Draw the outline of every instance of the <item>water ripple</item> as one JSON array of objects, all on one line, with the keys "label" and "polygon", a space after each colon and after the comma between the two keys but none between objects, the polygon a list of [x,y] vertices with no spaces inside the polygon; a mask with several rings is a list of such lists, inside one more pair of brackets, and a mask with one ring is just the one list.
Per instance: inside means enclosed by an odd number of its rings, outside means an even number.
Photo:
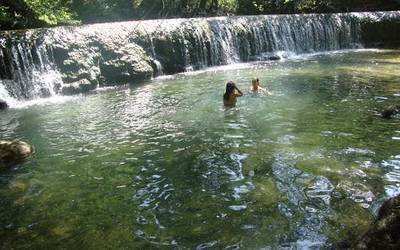
[{"label": "water ripple", "polygon": [[383,161],[381,165],[388,171],[384,176],[384,178],[388,183],[385,187],[386,193],[389,197],[393,197],[399,194],[400,194],[400,160],[390,160],[386,161]]},{"label": "water ripple", "polygon": [[289,219],[292,219],[301,214],[304,219],[297,221],[298,225],[296,232],[297,241],[286,243],[291,248],[295,248],[320,247],[325,245],[328,239],[323,233],[323,229],[327,223],[326,221],[330,213],[330,203],[331,197],[334,187],[330,181],[326,177],[309,174],[302,171],[288,164],[282,156],[277,156],[272,168],[274,176],[277,178],[277,186],[278,190],[286,195],[289,201],[289,204],[280,203],[278,206],[281,213]]}]

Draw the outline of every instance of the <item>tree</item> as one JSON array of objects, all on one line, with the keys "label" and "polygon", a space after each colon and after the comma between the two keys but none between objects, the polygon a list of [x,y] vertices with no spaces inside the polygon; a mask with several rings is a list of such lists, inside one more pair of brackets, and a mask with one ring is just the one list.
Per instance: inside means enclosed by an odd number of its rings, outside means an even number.
[{"label": "tree", "polygon": [[393,10],[400,10],[400,0],[382,0],[378,1],[374,0],[1,0],[0,7],[0,29],[28,28],[59,25],[65,24],[102,22],[170,17],[190,17],[224,15],[235,14],[248,14],[252,15],[261,14],[300,13],[308,13],[360,11]]},{"label": "tree", "polygon": [[43,25],[44,23],[38,19],[37,15],[24,0],[3,0],[0,6],[0,25],[1,29],[20,28],[25,28],[31,25]]}]

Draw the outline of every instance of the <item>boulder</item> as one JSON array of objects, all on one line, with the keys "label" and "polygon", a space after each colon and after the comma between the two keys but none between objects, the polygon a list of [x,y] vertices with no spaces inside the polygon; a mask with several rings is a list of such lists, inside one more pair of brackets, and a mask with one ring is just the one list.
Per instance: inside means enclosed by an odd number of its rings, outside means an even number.
[{"label": "boulder", "polygon": [[113,85],[123,83],[128,83],[134,80],[142,80],[151,78],[153,75],[152,61],[143,48],[133,42],[127,44],[125,40],[98,39],[90,36],[83,39],[84,42],[74,44],[68,47],[64,46],[57,47],[56,54],[61,58],[55,61],[62,74],[62,79],[64,84],[61,91],[64,94],[75,94],[89,91],[99,85]]},{"label": "boulder", "polygon": [[271,55],[267,57],[267,61],[268,60],[274,61],[281,60],[281,57],[277,55]]},{"label": "boulder", "polygon": [[94,84],[98,84],[98,79],[100,76],[100,70],[98,66],[98,62],[100,57],[99,48],[91,48],[88,50],[84,47],[79,47],[77,48],[73,48],[68,54],[68,59],[64,60],[59,66],[61,70],[62,74],[62,79],[64,83],[72,83],[77,82],[84,79],[88,80]]},{"label": "boulder", "polygon": [[0,100],[0,110],[4,110],[8,108],[9,107],[6,101],[5,101],[1,99]]},{"label": "boulder", "polygon": [[384,202],[380,209],[377,217],[375,222],[370,229],[362,238],[359,242],[354,248],[357,249],[369,249],[373,250],[388,249],[400,249],[400,195]]},{"label": "boulder", "polygon": [[154,72],[154,71],[151,65],[152,63],[150,59],[147,55],[145,51],[139,46],[133,43],[117,48],[110,46],[106,48],[102,51],[103,55],[102,60],[100,63],[100,67],[101,75],[106,83],[116,84],[121,83],[128,83],[134,80],[143,80],[151,78]]},{"label": "boulder", "polygon": [[390,119],[394,117],[395,116],[400,114],[400,105],[393,105],[395,106],[391,106],[387,108],[381,113],[382,117],[386,119]]},{"label": "boulder", "polygon": [[156,59],[163,65],[164,73],[168,74],[172,74],[185,71],[186,65],[184,53],[182,51],[183,46],[181,39],[179,39],[179,34],[171,33],[171,37],[163,36],[156,37],[153,39],[154,49],[157,56]]},{"label": "boulder", "polygon": [[8,168],[13,166],[21,162],[33,154],[33,147],[27,143],[22,141],[15,140],[11,141],[4,140],[0,140],[0,169]]}]

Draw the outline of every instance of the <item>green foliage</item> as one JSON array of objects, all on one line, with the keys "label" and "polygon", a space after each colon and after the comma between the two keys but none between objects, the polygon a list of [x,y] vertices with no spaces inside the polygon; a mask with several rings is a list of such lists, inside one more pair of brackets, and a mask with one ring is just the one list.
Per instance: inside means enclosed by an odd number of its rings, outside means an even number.
[{"label": "green foliage", "polygon": [[11,16],[9,12],[9,8],[5,6],[1,6],[0,4],[0,20],[3,21],[8,20],[12,17]]},{"label": "green foliage", "polygon": [[49,26],[68,24],[116,21],[142,19],[170,17],[187,17],[208,16],[238,14],[253,14],[331,12],[359,11],[392,10],[400,9],[400,0],[383,0],[379,1],[373,0],[1,0],[0,9],[0,29],[21,28]]},{"label": "green foliage", "polygon": [[34,12],[38,20],[42,21],[47,24],[50,25],[65,24],[75,23],[74,16],[71,10],[66,7],[63,0],[24,0],[29,8]]},{"label": "green foliage", "polygon": [[332,12],[362,11],[391,10],[399,9],[400,5],[400,0],[383,0],[379,1],[371,0],[249,0],[238,0],[238,13],[248,14],[253,13],[251,14],[284,13],[309,13]]},{"label": "green foliage", "polygon": [[236,12],[238,7],[238,3],[237,0],[220,0],[220,3],[221,11],[225,13],[234,13]]},{"label": "green foliage", "polygon": [[8,7],[2,6],[0,4],[0,18],[4,18],[8,16],[7,9],[8,11]]}]

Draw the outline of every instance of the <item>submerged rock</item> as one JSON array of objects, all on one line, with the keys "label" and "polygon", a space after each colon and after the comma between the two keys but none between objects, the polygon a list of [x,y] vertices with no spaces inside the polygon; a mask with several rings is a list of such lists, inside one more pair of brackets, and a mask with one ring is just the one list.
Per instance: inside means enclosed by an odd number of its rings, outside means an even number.
[{"label": "submerged rock", "polygon": [[384,202],[380,209],[376,220],[369,231],[365,234],[358,244],[355,247],[355,249],[400,249],[400,195]]},{"label": "submerged rock", "polygon": [[8,108],[9,107],[6,101],[5,101],[1,99],[0,100],[0,110],[4,110]]},{"label": "submerged rock", "polygon": [[27,143],[22,141],[13,140],[13,141],[0,140],[0,169],[12,167],[12,166],[21,162],[33,154],[33,147]]},{"label": "submerged rock", "polygon": [[381,113],[382,117],[386,119],[390,119],[394,117],[395,116],[400,114],[400,105],[393,105],[395,106],[391,106],[386,109]]}]

